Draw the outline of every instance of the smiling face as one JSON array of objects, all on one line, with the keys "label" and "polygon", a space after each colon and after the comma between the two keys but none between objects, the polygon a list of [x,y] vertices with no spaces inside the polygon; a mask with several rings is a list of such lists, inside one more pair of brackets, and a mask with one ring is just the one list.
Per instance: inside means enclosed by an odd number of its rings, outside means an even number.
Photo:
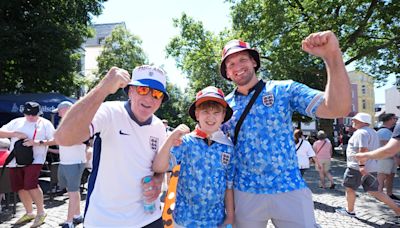
[{"label": "smiling face", "polygon": [[150,92],[146,95],[141,95],[137,93],[134,87],[136,86],[130,86],[129,91],[129,97],[131,101],[131,109],[136,118],[141,122],[145,122],[146,121],[156,112],[161,105],[162,101],[162,99],[155,99]]},{"label": "smiling face", "polygon": [[205,132],[209,135],[219,130],[221,125],[224,120],[225,116],[225,108],[220,104],[214,101],[208,101],[201,103],[197,108],[196,106],[195,115],[197,120],[199,124],[201,130]]},{"label": "smiling face", "polygon": [[227,77],[237,84],[238,87],[242,87],[252,83],[253,82],[257,83],[256,73],[255,72],[255,68],[257,65],[256,61],[251,57],[248,51],[241,51],[230,55],[225,59],[226,73]]}]

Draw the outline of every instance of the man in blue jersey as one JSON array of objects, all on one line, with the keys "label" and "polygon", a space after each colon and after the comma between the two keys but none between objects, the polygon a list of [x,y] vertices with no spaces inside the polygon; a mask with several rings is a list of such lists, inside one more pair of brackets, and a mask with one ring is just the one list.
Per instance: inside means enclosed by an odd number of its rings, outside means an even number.
[{"label": "man in blue jersey", "polygon": [[[134,227],[159,228],[163,227],[160,208],[160,202],[156,200],[160,191],[162,176],[151,182],[149,188],[141,183],[144,177],[154,175],[152,168],[152,162],[160,146],[166,138],[166,130],[161,120],[154,115],[155,111],[169,98],[166,88],[166,75],[162,69],[152,66],[145,65],[134,68],[131,81],[128,71],[116,67],[112,68],[98,85],[88,93],[85,97],[74,104],[63,119],[56,133],[55,138],[60,145],[69,146],[86,140],[95,135],[93,157],[93,167],[89,181],[87,202],[86,203],[84,224],[85,228],[96,227]],[[120,87],[128,90],[129,101],[119,101],[103,102],[108,95],[115,93]],[[148,202],[155,201],[156,209],[152,214],[144,210],[143,203],[144,196]]]},{"label": "man in blue jersey", "polygon": [[[341,52],[337,38],[331,31],[312,33],[301,42],[303,50],[324,60],[328,76],[325,92],[317,91],[297,82],[289,80],[285,81],[267,81],[249,112],[244,120],[237,138],[235,148],[238,158],[234,183],[235,209],[236,227],[265,228],[269,219],[278,227],[313,227],[315,223],[311,191],[307,187],[299,172],[293,139],[292,114],[295,111],[311,117],[332,118],[345,116],[349,113],[351,105],[351,93],[349,79],[343,61]],[[230,131],[230,135],[234,137],[234,129],[240,117],[253,94],[257,85],[262,82],[257,77],[256,72],[260,67],[260,57],[258,52],[250,47],[248,43],[238,40],[232,40],[226,44],[223,50],[220,70],[221,74],[225,79],[233,81],[238,87],[225,98],[234,111],[233,117],[225,127]]]}]

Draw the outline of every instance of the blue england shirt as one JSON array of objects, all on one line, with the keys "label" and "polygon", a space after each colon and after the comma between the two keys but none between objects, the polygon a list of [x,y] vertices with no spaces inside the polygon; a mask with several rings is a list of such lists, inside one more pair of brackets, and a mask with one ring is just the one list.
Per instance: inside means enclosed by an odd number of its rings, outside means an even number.
[{"label": "blue england shirt", "polygon": [[[236,159],[234,185],[236,189],[245,192],[259,194],[272,194],[292,191],[299,189],[306,188],[306,184],[302,178],[299,171],[293,135],[292,115],[295,111],[303,115],[311,117],[315,117],[316,110],[324,99],[321,91],[315,90],[297,82],[290,80],[285,81],[267,81],[265,87],[258,97],[250,110],[241,127],[235,148]],[[231,138],[233,138],[235,126],[246,106],[254,93],[254,89],[246,96],[234,91],[225,98],[234,111],[233,116],[230,121],[225,124],[224,129],[227,129]]]},{"label": "blue england shirt", "polygon": [[178,224],[185,227],[217,227],[223,223],[225,216],[225,206],[224,202],[225,192],[227,188],[232,189],[234,171],[233,164],[234,163],[233,144],[220,130],[219,133],[225,138],[225,143],[215,142],[209,146],[203,139],[190,134],[183,136],[181,145],[177,147],[173,147],[171,151],[172,156],[172,160],[176,159],[176,162],[181,165],[177,187],[176,204],[173,214],[174,221]]}]

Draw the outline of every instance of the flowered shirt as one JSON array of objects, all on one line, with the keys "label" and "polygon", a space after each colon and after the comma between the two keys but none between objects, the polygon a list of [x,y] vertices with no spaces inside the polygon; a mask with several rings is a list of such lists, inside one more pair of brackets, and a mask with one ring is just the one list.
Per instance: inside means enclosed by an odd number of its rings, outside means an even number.
[{"label": "flowered shirt", "polygon": [[225,191],[228,188],[232,189],[233,177],[233,165],[234,161],[233,146],[230,140],[219,130],[220,136],[225,137],[227,143],[223,143],[215,142],[209,146],[203,139],[195,136],[192,133],[184,136],[180,146],[172,148],[171,153],[173,155],[171,160],[176,159],[176,162],[181,165],[178,183],[177,187],[176,204],[173,214],[174,221],[178,224],[185,227],[217,227],[223,223],[225,216],[225,207],[224,203]]},{"label": "flowered shirt", "polygon": [[[267,81],[265,87],[256,100],[241,127],[235,148],[236,159],[234,185],[236,189],[244,192],[260,194],[270,194],[287,192],[307,187],[299,172],[293,135],[292,114],[295,111],[307,116],[314,117],[317,109],[323,100],[323,93],[291,80],[286,81]],[[254,89],[246,97],[235,90],[225,98],[234,111],[232,118],[224,127],[233,139],[234,129],[238,120],[254,93]]]}]

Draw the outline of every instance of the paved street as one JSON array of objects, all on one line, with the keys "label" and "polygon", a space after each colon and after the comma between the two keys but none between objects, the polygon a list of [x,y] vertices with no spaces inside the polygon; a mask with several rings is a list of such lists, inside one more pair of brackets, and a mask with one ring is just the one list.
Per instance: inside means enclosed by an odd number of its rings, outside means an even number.
[{"label": "paved street", "polygon": [[[336,190],[326,190],[318,188],[318,174],[313,167],[305,173],[305,177],[307,182],[313,193],[314,204],[317,223],[322,227],[347,227],[351,228],[360,227],[400,227],[400,225],[395,218],[395,214],[390,208],[364,193],[361,187],[357,193],[356,210],[357,218],[352,218],[340,215],[335,213],[335,208],[345,206],[344,188],[340,185],[345,167],[344,157],[337,159],[333,159],[332,165],[333,169],[332,173],[337,184]],[[48,215],[45,225],[40,226],[44,228],[51,227],[58,227],[59,222],[63,222],[66,216],[68,199],[65,195],[56,197],[54,201],[50,202],[46,197],[46,208]],[[0,227],[13,227],[12,224],[24,213],[22,204],[18,202],[16,215],[13,218],[8,211],[1,213],[0,220]],[[400,195],[400,180],[396,176],[395,189],[395,194]],[[33,223],[29,223],[21,227],[29,227]],[[81,203],[83,210],[84,204],[84,200]],[[267,227],[274,227],[271,223]],[[77,227],[83,227],[81,224]]]}]

